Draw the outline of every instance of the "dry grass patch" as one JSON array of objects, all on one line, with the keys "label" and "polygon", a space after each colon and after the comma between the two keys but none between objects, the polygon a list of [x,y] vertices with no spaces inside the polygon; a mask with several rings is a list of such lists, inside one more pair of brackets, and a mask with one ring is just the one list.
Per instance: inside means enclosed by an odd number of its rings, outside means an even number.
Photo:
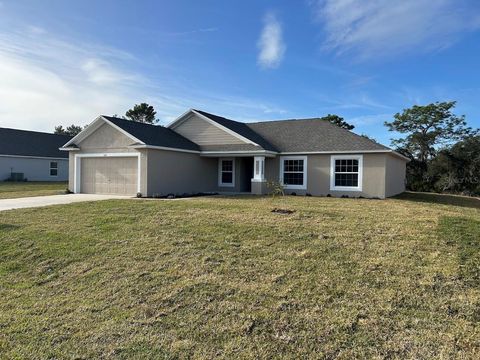
[{"label": "dry grass patch", "polygon": [[[79,358],[129,358],[133,357],[178,358],[299,358],[314,357],[337,358],[478,358],[480,351],[480,290],[478,284],[480,209],[392,198],[385,201],[302,197],[268,198],[240,198],[200,198],[178,201],[115,200],[0,213],[0,357]],[[274,208],[295,210],[289,215],[271,213]]]}]

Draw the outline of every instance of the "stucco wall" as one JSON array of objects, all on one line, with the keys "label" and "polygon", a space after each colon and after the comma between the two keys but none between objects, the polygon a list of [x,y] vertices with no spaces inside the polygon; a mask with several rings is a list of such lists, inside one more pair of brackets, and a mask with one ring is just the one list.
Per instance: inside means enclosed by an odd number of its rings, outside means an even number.
[{"label": "stucco wall", "polygon": [[125,135],[110,125],[105,123],[98,128],[89,136],[76,145],[82,150],[80,151],[86,153],[107,152],[136,152],[137,150],[127,147],[135,142],[135,141]]},{"label": "stucco wall", "polygon": [[386,196],[388,197],[396,195],[401,193],[405,191],[406,166],[407,162],[399,157],[391,155],[386,155]]},{"label": "stucco wall", "polygon": [[[10,172],[15,172],[24,173],[24,177],[28,179],[28,181],[64,181],[68,180],[68,159],[44,159],[0,156],[0,181],[3,181],[10,177]],[[50,175],[50,161],[56,161],[58,165],[58,175],[55,177]]]},{"label": "stucco wall", "polygon": [[[301,195],[308,193],[315,196],[324,196],[328,194],[335,196],[347,195],[353,197],[372,197],[385,198],[385,170],[386,154],[363,154],[363,179],[361,192],[351,191],[338,191],[330,190],[330,177],[331,155],[327,154],[319,154],[315,155],[307,155],[307,190],[290,189],[286,189],[286,193],[295,193]],[[279,181],[280,175],[279,171],[280,167],[280,157],[275,158],[267,158],[265,165],[266,169],[265,171],[267,180]]]},{"label": "stucco wall", "polygon": [[218,158],[211,158],[201,157],[197,154],[162,150],[147,149],[147,174],[148,178],[147,191],[148,196],[159,195],[191,193],[206,192],[213,192],[218,191],[217,183],[218,177]]}]

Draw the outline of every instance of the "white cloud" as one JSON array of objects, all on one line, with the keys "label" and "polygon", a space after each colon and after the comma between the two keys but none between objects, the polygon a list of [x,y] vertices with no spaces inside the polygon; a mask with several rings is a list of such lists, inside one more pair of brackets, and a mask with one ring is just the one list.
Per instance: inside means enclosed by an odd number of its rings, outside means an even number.
[{"label": "white cloud", "polygon": [[[238,95],[217,94],[187,80],[183,83],[178,81],[179,77],[175,69],[169,68],[162,76],[161,87],[143,69],[144,64],[128,52],[102,45],[80,42],[74,39],[62,39],[45,30],[40,31],[26,26],[22,31],[0,31],[0,127],[8,127],[44,131],[53,131],[54,125],[87,124],[99,115],[122,114],[135,103],[148,102],[154,106],[163,125],[190,108],[201,108],[227,116],[235,117],[239,115],[260,120],[271,113],[281,113],[286,112],[282,108],[260,99],[252,99]],[[160,71],[161,66],[154,66]]]},{"label": "white cloud", "polygon": [[23,33],[0,33],[0,97],[0,126],[51,131],[55,125],[76,123],[81,125],[88,123],[100,114],[112,114],[129,106],[133,100],[142,95],[133,93],[137,87],[128,88],[137,78],[139,83],[142,77],[122,70],[121,63],[130,58],[127,54],[105,47],[94,46],[63,41],[50,36],[44,31],[36,31],[29,28]]},{"label": "white cloud", "polygon": [[282,60],[286,50],[286,46],[283,40],[282,31],[282,26],[273,13],[267,13],[264,20],[264,25],[257,45],[259,49],[258,62],[263,68],[274,68],[278,66]]},{"label": "white cloud", "polygon": [[325,32],[324,48],[339,54],[355,55],[361,59],[369,59],[375,57],[395,56],[406,52],[417,51],[424,52],[440,50],[449,46],[456,41],[461,32],[474,30],[480,27],[479,1],[473,0],[404,0],[400,1],[382,0],[365,1],[361,0],[312,0],[317,19],[322,24]]}]

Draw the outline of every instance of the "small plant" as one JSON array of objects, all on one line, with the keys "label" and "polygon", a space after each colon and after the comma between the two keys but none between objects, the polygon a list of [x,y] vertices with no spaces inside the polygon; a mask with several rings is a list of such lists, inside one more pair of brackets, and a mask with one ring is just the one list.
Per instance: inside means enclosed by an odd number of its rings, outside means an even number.
[{"label": "small plant", "polygon": [[267,181],[267,185],[266,183],[267,188],[272,196],[272,198],[274,198],[278,195],[279,196],[285,196],[285,193],[283,185],[281,183],[274,181]]},{"label": "small plant", "polygon": [[141,198],[142,197],[142,193],[141,192],[137,192],[136,196],[137,198]]}]

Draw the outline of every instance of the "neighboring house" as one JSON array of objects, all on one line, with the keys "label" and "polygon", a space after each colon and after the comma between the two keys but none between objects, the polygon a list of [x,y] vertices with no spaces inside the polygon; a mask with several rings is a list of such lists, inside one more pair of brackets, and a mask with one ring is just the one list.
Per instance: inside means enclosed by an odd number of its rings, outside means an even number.
[{"label": "neighboring house", "polygon": [[64,181],[68,180],[68,154],[59,150],[61,146],[71,139],[71,137],[62,135],[5,128],[0,128],[0,181],[15,178],[19,180],[26,179],[29,181]]},{"label": "neighboring house", "polygon": [[320,119],[289,120],[242,123],[197,110],[189,110],[166,127],[144,124],[101,115],[84,130],[65,144],[62,150],[69,151],[70,157],[69,189],[76,193],[106,193],[151,196],[206,192],[244,193],[263,194],[268,192],[267,181],[276,181],[282,183],[287,193],[342,196],[341,195],[385,198],[405,191],[405,170],[408,159],[391,149]]}]

